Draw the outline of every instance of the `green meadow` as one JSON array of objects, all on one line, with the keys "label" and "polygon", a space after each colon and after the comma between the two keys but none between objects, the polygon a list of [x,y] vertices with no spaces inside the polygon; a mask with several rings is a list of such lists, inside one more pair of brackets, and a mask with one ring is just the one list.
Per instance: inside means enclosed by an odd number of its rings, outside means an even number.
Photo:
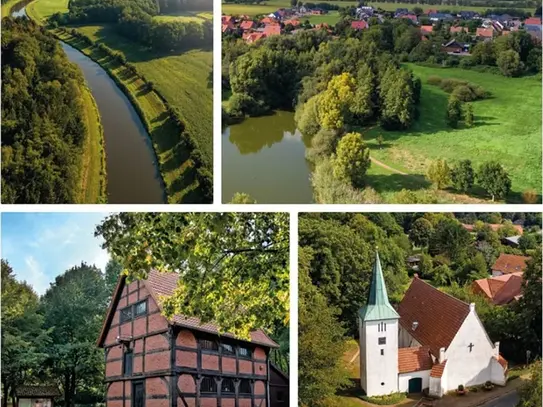
[{"label": "green meadow", "polygon": [[[485,161],[495,160],[501,163],[509,174],[512,181],[513,202],[518,202],[523,191],[533,189],[541,194],[542,177],[541,112],[541,76],[508,78],[492,74],[454,68],[436,68],[406,64],[422,81],[420,116],[409,131],[388,132],[376,127],[364,132],[364,137],[371,149],[371,156],[398,171],[408,173],[411,177],[402,176],[372,165],[369,174],[379,189],[399,190],[404,182],[409,184],[404,187],[415,190],[418,182],[421,188],[429,186],[424,178],[428,165],[435,159],[445,159],[451,163],[458,160],[470,159],[476,168]],[[475,124],[471,129],[464,126],[454,130],[447,125],[445,115],[449,95],[437,87],[428,84],[427,79],[431,76],[462,79],[481,86],[492,94],[488,99],[472,102],[475,116]],[[384,139],[383,147],[379,148],[377,138],[380,133]],[[395,185],[392,178],[397,178],[400,185]],[[388,178],[383,172],[389,172]]]},{"label": "green meadow", "polygon": [[46,19],[56,13],[64,13],[68,11],[68,6],[69,0],[36,0],[31,3],[26,7],[26,11],[29,17],[41,24],[45,23]]},{"label": "green meadow", "polygon": [[188,22],[192,21],[201,23],[207,20],[209,21],[213,19],[213,14],[210,12],[185,12],[181,13],[173,14],[158,15],[153,18],[160,21],[175,21]]},{"label": "green meadow", "polygon": [[325,23],[330,25],[331,26],[335,25],[339,20],[340,19],[339,12],[337,11],[330,11],[329,13],[322,15],[313,15],[306,17],[301,18],[301,21],[305,21],[307,19],[312,24],[320,24]]}]

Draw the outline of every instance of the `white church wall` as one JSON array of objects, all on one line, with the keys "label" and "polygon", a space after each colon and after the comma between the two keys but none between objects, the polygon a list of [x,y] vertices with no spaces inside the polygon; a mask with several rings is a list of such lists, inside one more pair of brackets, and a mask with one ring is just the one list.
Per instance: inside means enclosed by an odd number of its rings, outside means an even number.
[{"label": "white church wall", "polygon": [[497,359],[493,358],[491,360],[491,382],[496,384],[499,385],[505,385],[507,381],[507,376],[505,371]]},{"label": "white church wall", "polygon": [[409,388],[409,380],[416,378],[422,378],[422,389],[429,388],[430,370],[421,371],[405,373],[399,374],[398,381],[398,392],[408,392]]},{"label": "white church wall", "polygon": [[446,382],[446,375],[444,371],[443,374],[441,378],[431,377],[429,379],[429,395],[432,396],[437,397],[441,397],[443,396],[445,392]]},{"label": "white church wall", "polygon": [[420,347],[421,345],[420,343],[413,338],[409,332],[400,325],[399,326],[399,348],[416,347]]},{"label": "white church wall", "polygon": [[[398,391],[398,320],[384,320],[382,321],[368,321],[363,324],[360,337],[361,351],[361,369],[366,370],[360,376],[365,378],[365,382],[361,380],[362,387],[368,396],[373,396],[390,394]],[[381,323],[387,324],[382,331],[379,327]],[[379,344],[380,338],[385,338],[385,344]]]},{"label": "white church wall", "polygon": [[[492,378],[492,374],[491,361],[495,352],[494,346],[487,335],[482,324],[479,319],[474,310],[472,310],[467,317],[448,348],[446,353],[447,363],[444,370],[447,374],[446,386],[441,385],[445,391],[454,390],[461,384],[465,386],[469,386],[481,384]],[[470,344],[472,345],[470,353]]]}]

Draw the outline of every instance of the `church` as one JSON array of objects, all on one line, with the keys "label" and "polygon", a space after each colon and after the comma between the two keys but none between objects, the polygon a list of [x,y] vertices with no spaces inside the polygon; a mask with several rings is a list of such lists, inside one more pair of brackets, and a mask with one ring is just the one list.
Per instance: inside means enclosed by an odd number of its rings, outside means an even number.
[{"label": "church", "polygon": [[378,253],[376,253],[371,285],[366,305],[359,310],[360,358],[361,386],[368,396],[378,396],[398,392],[418,393],[427,388],[431,396],[440,397],[450,390],[456,390],[459,385],[470,386],[483,384],[488,381],[498,385],[506,385],[508,362],[499,354],[499,342],[492,343],[475,311],[475,304],[468,304],[442,292],[415,276],[397,309],[390,304]]}]

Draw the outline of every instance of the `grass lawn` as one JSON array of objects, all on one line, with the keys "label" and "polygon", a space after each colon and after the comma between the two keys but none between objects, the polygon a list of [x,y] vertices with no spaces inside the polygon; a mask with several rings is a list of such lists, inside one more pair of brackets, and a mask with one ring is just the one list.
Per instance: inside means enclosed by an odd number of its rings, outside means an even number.
[{"label": "grass lawn", "polygon": [[[420,7],[425,11],[429,9],[440,10],[448,10],[453,11],[468,10],[481,12],[494,7],[480,6],[474,6],[436,5],[422,4],[400,3],[372,2],[368,2],[367,5],[376,8],[380,8],[387,11],[394,11],[398,8],[406,8],[411,10],[415,7]],[[529,11],[533,13],[535,11],[531,8],[519,8],[512,5],[511,8],[515,8]]]},{"label": "grass lawn", "polygon": [[[520,198],[519,194],[528,189],[534,189],[541,195],[541,162],[542,158],[541,133],[542,129],[541,116],[541,80],[536,77],[508,78],[491,74],[453,68],[444,69],[407,64],[423,82],[419,119],[409,131],[399,132],[387,132],[377,127],[365,132],[364,136],[372,150],[372,156],[395,169],[418,176],[421,183],[425,182],[422,177],[431,161],[440,158],[451,160],[470,159],[476,168],[485,161],[498,160],[504,167],[512,179],[512,202],[518,202]],[[444,121],[448,95],[436,86],[427,85],[427,78],[432,75],[463,79],[481,86],[492,93],[491,98],[473,103],[476,124],[473,128],[450,129]],[[378,148],[376,139],[379,134],[383,134],[384,142],[383,149]],[[379,175],[379,170],[373,164],[369,175]],[[417,182],[416,178],[409,181]]]},{"label": "grass lawn", "polygon": [[194,137],[205,161],[210,169],[212,168],[213,146],[213,133],[212,86],[211,82],[212,70],[212,50],[190,50],[177,55],[159,56],[118,35],[109,26],[82,26],[77,29],[94,41],[102,42],[111,48],[124,54],[129,62],[133,63],[137,67],[138,72],[153,82],[155,87],[172,106],[177,109],[185,124],[187,132]]},{"label": "grass lawn", "polygon": [[[142,112],[158,159],[160,170],[166,186],[169,203],[179,203],[198,202],[200,197],[197,189],[199,184],[195,178],[195,169],[193,163],[190,159],[188,151],[182,147],[181,138],[177,127],[168,113],[166,107],[156,92],[147,90],[144,82],[139,76],[129,73],[126,68],[94,46],[89,46],[81,40],[57,30],[56,34],[64,41],[80,50],[98,63],[126,87]],[[188,125],[186,130],[190,131]]]},{"label": "grass lawn", "polygon": [[9,16],[11,8],[19,2],[21,0],[10,0],[1,4],[1,18]]},{"label": "grass lawn", "polygon": [[201,23],[207,20],[212,20],[213,15],[212,12],[201,12],[195,11],[197,12],[184,12],[175,14],[159,15],[153,18],[160,21],[178,21],[187,22],[192,21]]},{"label": "grass lawn", "polygon": [[33,19],[38,23],[43,24],[47,18],[56,13],[64,13],[68,11],[68,4],[69,0],[36,0],[31,3],[26,7],[26,11],[29,17]]},{"label": "grass lawn", "polygon": [[299,20],[304,21],[307,19],[312,24],[317,24],[326,23],[330,25],[330,26],[334,26],[339,20],[340,19],[339,12],[337,11],[331,11],[327,14],[323,15],[312,15],[307,17],[304,17]]},{"label": "grass lawn", "polygon": [[85,120],[88,131],[83,149],[81,175],[81,192],[77,202],[82,203],[104,203],[106,196],[106,171],[105,152],[103,146],[103,134],[98,109],[88,87],[83,86],[83,94],[85,110]]}]

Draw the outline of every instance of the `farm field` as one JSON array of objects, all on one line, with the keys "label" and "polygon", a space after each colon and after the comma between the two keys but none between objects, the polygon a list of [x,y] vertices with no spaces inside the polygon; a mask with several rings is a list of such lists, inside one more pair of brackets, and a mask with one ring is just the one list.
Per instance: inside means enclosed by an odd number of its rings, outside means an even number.
[{"label": "farm field", "polygon": [[185,13],[173,14],[168,14],[155,16],[154,19],[161,21],[177,21],[188,22],[192,21],[201,23],[207,20],[211,21],[213,16],[211,12],[183,12]]},{"label": "farm field", "polygon": [[191,50],[177,55],[159,56],[118,35],[109,26],[95,26],[83,26],[76,28],[94,41],[101,42],[114,50],[122,52],[130,63],[135,65],[138,72],[153,82],[154,86],[179,113],[186,125],[187,130],[198,142],[198,146],[205,160],[211,168],[213,148],[212,125],[212,87],[211,83],[212,67],[212,50]]},{"label": "farm field", "polygon": [[303,17],[299,20],[304,21],[307,19],[312,24],[319,24],[326,23],[330,25],[334,25],[338,22],[340,18],[339,13],[338,11],[330,11],[330,12],[324,15],[312,15],[307,17]]},{"label": "farm field", "polygon": [[64,13],[68,11],[68,6],[69,0],[41,0],[37,1],[33,1],[26,7],[26,11],[29,17],[41,24],[43,24],[47,18],[58,12],[60,13]]},{"label": "farm field", "polygon": [[1,4],[1,18],[9,16],[11,8],[19,2],[21,0],[10,0]]},{"label": "farm field", "polygon": [[[233,15],[246,14],[251,16],[270,13],[280,8],[291,8],[290,0],[270,0],[259,4],[222,4],[222,14]],[[369,2],[367,5],[377,8],[381,8],[388,11],[393,11],[399,8],[406,8],[411,9],[414,7],[420,7],[424,10],[429,9],[446,10],[457,11],[462,10],[485,11],[491,7],[463,6],[431,5],[403,3]],[[337,5],[341,7],[356,5],[357,1],[323,1],[323,2]],[[534,9],[528,8],[526,10],[533,13]],[[316,21],[319,23],[329,21]]]},{"label": "farm field", "polygon": [[[409,131],[399,132],[388,132],[376,127],[363,133],[364,137],[371,149],[372,157],[397,170],[416,175],[421,183],[425,182],[423,177],[429,164],[436,159],[443,158],[450,162],[463,159],[470,159],[476,168],[485,161],[495,160],[501,163],[509,174],[512,181],[512,192],[515,197],[514,201],[520,201],[520,194],[527,189],[535,189],[541,196],[541,163],[542,157],[541,134],[542,129],[541,116],[541,77],[508,78],[491,74],[453,68],[444,69],[407,64],[422,81],[423,86],[422,90],[419,119]],[[492,94],[490,98],[472,103],[475,116],[475,127],[452,129],[446,123],[445,117],[448,95],[439,88],[428,84],[427,80],[429,76],[462,79],[481,86]],[[379,149],[376,139],[379,134],[383,135],[384,141],[383,148]],[[409,182],[416,182],[417,178],[411,178]],[[397,190],[395,185],[391,185],[391,189]],[[372,170],[376,166],[372,163]]]}]

